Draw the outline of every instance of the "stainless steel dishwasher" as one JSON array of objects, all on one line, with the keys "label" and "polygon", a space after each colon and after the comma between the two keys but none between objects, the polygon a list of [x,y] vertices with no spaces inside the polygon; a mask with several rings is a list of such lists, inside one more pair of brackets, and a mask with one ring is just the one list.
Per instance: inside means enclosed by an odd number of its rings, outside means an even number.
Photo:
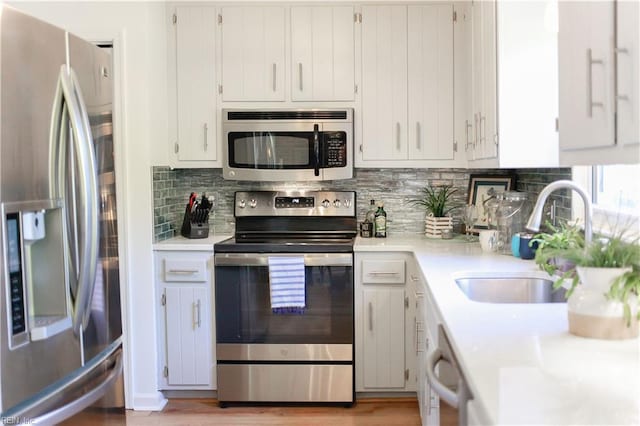
[{"label": "stainless steel dishwasher", "polygon": [[[469,420],[467,409],[467,404],[473,397],[460,370],[458,362],[444,327],[440,324],[438,327],[438,345],[427,357],[427,367],[426,371],[428,380],[432,390],[438,394],[440,398],[452,407],[458,410],[458,424],[467,426]],[[443,362],[439,371],[447,370],[445,374],[440,375],[453,377],[439,377],[436,369],[441,362]]]}]

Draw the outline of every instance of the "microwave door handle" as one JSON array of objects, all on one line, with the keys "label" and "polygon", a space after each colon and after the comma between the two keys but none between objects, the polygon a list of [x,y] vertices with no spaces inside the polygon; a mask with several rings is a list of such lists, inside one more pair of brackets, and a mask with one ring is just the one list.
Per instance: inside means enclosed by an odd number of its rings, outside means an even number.
[{"label": "microwave door handle", "polygon": [[314,176],[319,176],[320,158],[319,135],[319,128],[318,124],[314,124],[313,138],[314,148],[315,163],[314,172]]}]

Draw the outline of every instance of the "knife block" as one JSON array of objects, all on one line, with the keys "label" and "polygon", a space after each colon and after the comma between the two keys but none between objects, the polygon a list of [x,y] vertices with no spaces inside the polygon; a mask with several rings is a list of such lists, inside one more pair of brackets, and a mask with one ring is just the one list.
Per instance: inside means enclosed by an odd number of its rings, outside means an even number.
[{"label": "knife block", "polygon": [[181,229],[181,235],[187,238],[193,239],[206,238],[208,237],[209,229],[208,219],[209,213],[208,211],[197,210],[193,212],[190,212],[188,206],[185,212]]}]

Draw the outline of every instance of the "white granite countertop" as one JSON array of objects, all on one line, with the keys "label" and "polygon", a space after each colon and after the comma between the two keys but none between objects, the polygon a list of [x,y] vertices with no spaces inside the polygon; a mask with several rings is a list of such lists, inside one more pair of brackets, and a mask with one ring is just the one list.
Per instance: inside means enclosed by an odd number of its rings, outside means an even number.
[{"label": "white granite countertop", "polygon": [[215,244],[231,237],[232,236],[223,234],[219,235],[210,234],[207,238],[199,239],[189,239],[182,236],[178,236],[165,240],[153,244],[153,251],[171,251],[175,250],[196,251],[209,251],[213,252]]},{"label": "white granite countertop", "polygon": [[453,240],[432,240],[415,235],[365,239],[357,237],[355,252],[378,251],[408,251],[414,253],[452,343],[483,423],[490,424],[607,424],[640,424],[640,340],[609,341],[576,337],[568,333],[566,304],[500,304],[480,303],[469,300],[455,284],[454,279],[464,276],[508,272],[512,275],[546,276],[533,262],[504,255],[482,253],[478,243],[467,243],[459,237]]}]

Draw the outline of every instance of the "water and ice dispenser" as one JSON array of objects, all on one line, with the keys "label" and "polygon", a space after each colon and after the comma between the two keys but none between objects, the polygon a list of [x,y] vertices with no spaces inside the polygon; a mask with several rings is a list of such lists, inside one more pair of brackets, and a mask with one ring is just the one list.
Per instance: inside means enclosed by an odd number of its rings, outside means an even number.
[{"label": "water and ice dispenser", "polygon": [[65,238],[63,216],[63,209],[60,202],[49,201],[41,203],[30,203],[26,206],[6,204],[3,206],[6,241],[5,253],[6,283],[6,294],[9,301],[8,308],[10,340],[9,344],[11,348],[23,345],[31,341],[46,339],[72,327],[72,314],[67,266],[65,255]]}]

